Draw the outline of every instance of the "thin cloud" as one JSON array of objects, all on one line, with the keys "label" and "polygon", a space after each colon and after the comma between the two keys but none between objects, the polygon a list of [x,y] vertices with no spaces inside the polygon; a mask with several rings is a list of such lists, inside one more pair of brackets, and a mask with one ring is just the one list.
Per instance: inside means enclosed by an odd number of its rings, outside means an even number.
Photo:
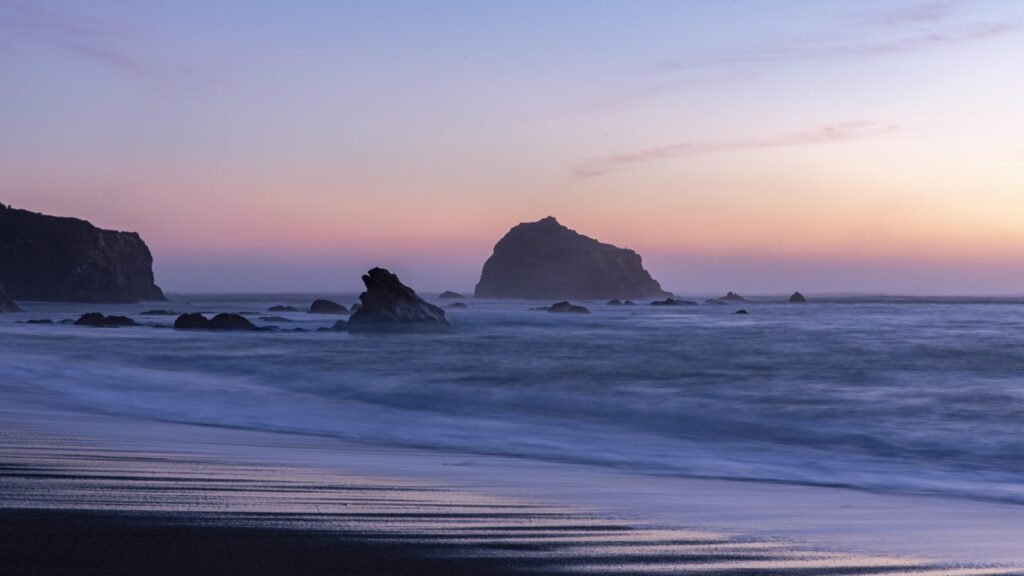
[{"label": "thin cloud", "polygon": [[897,26],[928,24],[935,24],[949,19],[954,13],[954,3],[949,1],[933,1],[884,9],[880,11],[862,16],[858,19],[859,23],[868,25]]},{"label": "thin cloud", "polygon": [[15,40],[55,47],[79,57],[138,79],[154,82],[163,82],[169,79],[195,77],[199,71],[193,67],[182,66],[146,53],[140,47],[144,43],[133,29],[110,22],[83,16],[79,14],[42,5],[41,3],[15,0],[0,0],[0,32],[10,42]]},{"label": "thin cloud", "polygon": [[774,67],[804,61],[846,61],[894,56],[982,42],[1018,33],[1024,30],[1019,13],[987,14],[980,18],[977,10],[966,8],[964,3],[937,0],[886,8],[834,20],[826,33],[773,39],[754,44],[726,46],[677,58],[656,62],[647,86],[592,100],[576,107],[576,112],[600,112],[622,108],[671,93],[714,82],[740,81],[761,76]]},{"label": "thin cloud", "polygon": [[699,155],[746,150],[767,149],[843,142],[878,136],[896,130],[896,126],[864,121],[855,121],[823,126],[807,131],[802,131],[771,137],[756,137],[726,140],[686,142],[649,148],[633,152],[623,153],[585,160],[578,165],[574,172],[577,178],[588,179],[604,175],[619,168],[629,165],[690,157]]},{"label": "thin cloud", "polygon": [[900,54],[951,45],[964,44],[992,39],[1020,32],[1023,26],[1016,23],[990,23],[964,26],[952,31],[920,32],[893,38],[873,40],[811,41],[762,45],[751,48],[725,51],[715,54],[706,54],[683,59],[669,60],[661,63],[660,68],[666,71],[682,71],[721,66],[780,63],[785,61],[836,59]]}]

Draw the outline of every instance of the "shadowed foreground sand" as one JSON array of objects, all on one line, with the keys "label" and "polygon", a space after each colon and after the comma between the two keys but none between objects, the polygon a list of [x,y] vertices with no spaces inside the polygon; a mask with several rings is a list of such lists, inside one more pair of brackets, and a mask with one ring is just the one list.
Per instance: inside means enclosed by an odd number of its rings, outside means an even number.
[{"label": "shadowed foreground sand", "polygon": [[302,467],[218,463],[202,457],[166,453],[103,448],[86,440],[6,427],[0,433],[0,572],[7,574],[287,574],[504,574],[523,573],[654,574],[837,574],[976,575],[1016,573],[1000,568],[942,566],[914,559],[803,551],[777,540],[741,538],[706,531],[653,529],[573,509],[391,479],[367,477]]}]

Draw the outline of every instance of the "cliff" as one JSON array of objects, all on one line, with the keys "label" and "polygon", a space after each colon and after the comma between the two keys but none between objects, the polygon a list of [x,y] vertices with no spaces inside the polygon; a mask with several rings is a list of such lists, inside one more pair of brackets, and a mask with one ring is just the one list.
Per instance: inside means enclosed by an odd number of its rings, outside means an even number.
[{"label": "cliff", "polygon": [[552,216],[536,222],[520,224],[511,229],[495,246],[492,256],[485,262],[475,293],[475,297],[542,299],[637,299],[669,296],[643,267],[641,257],[634,251],[603,243],[563,226]]},{"label": "cliff", "polygon": [[8,296],[17,300],[85,302],[131,302],[166,299],[154,281],[151,253],[139,235],[133,232],[120,232],[100,229],[85,221],[73,218],[57,217],[11,208],[0,204],[0,284],[5,285]]}]

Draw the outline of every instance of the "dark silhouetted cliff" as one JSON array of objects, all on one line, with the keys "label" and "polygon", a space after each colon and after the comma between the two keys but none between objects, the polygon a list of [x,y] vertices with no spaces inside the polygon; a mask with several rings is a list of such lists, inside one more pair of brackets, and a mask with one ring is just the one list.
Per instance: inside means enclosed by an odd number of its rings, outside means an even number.
[{"label": "dark silhouetted cliff", "polygon": [[151,252],[137,233],[102,230],[83,220],[45,215],[11,208],[0,204],[0,283],[5,284],[7,295],[16,300],[87,302],[130,302],[165,299],[162,292],[154,282]]},{"label": "dark silhouetted cliff", "polygon": [[480,280],[475,289],[475,297],[542,299],[637,299],[669,296],[642,266],[641,257],[634,251],[606,244],[578,233],[562,225],[552,216],[536,222],[520,224],[511,229],[495,246],[493,254],[484,265]]}]

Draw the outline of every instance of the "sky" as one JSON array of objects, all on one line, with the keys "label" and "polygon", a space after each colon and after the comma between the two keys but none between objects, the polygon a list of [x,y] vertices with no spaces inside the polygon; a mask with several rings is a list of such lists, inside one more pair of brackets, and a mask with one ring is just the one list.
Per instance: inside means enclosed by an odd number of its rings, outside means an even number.
[{"label": "sky", "polygon": [[169,292],[357,291],[361,272],[374,265],[387,266],[420,291],[471,290],[495,242],[513,225],[551,215],[584,234],[636,250],[663,287],[682,294],[871,292],[934,294],[1024,294],[1024,3],[1016,1],[621,0],[481,2],[126,0],[67,2],[0,0],[0,202],[39,212],[85,218],[104,228],[139,231],[154,253],[157,282]]}]

